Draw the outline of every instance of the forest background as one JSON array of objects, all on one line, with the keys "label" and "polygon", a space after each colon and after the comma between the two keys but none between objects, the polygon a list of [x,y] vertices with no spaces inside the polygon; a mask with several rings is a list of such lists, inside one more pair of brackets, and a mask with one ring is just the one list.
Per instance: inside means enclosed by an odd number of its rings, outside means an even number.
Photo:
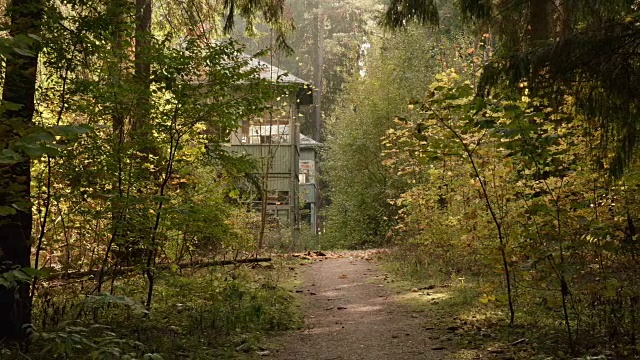
[{"label": "forest background", "polygon": [[638,69],[638,4],[634,1],[460,1],[453,5],[446,2],[393,0],[381,20],[386,29],[402,29],[393,35],[374,38],[365,76],[348,84],[342,103],[332,115],[326,169],[331,192],[327,218],[331,240],[344,246],[393,246],[396,271],[419,280],[438,278],[449,284],[464,284],[484,315],[463,311],[463,318],[481,328],[491,322],[475,320],[495,310],[516,334],[519,325],[527,329],[523,338],[557,359],[580,353],[603,357],[603,350],[615,358],[635,357],[638,352],[637,335],[638,287],[637,228],[638,204],[636,73]]},{"label": "forest background", "polygon": [[[637,355],[638,267],[637,219],[639,182],[636,150],[639,26],[636,0],[427,1],[270,1],[180,2],[164,1],[17,0],[3,4],[3,88],[0,165],[0,337],[20,341],[28,336],[31,344],[6,342],[2,356],[122,358],[158,358],[172,353],[204,358],[226,354],[224,343],[251,347],[255,334],[297,326],[290,296],[276,271],[238,267],[185,270],[180,265],[206,260],[247,258],[272,249],[256,248],[265,219],[247,207],[252,162],[228,155],[223,145],[240,120],[279,110],[273,84],[246,70],[248,52],[315,84],[316,104],[302,120],[302,131],[327,144],[322,164],[326,224],[319,243],[324,247],[392,247],[390,262],[402,275],[467,284],[476,303],[507,324],[526,324],[557,350],[556,356],[607,351],[619,358]],[[273,228],[271,247],[290,250],[290,238]]]}]

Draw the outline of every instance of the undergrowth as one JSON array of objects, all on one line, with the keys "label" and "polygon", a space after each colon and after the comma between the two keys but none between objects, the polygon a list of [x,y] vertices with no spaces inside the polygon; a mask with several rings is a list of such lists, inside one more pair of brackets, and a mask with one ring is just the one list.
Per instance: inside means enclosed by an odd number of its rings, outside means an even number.
[{"label": "undergrowth", "polygon": [[409,254],[402,247],[381,256],[384,266],[393,278],[393,286],[405,294],[400,298],[418,310],[430,313],[425,328],[429,330],[429,339],[449,350],[449,359],[473,359],[484,358],[507,359],[613,359],[634,358],[633,349],[611,348],[604,339],[583,336],[576,339],[577,351],[571,353],[566,345],[564,324],[558,320],[559,315],[552,312],[549,303],[531,301],[540,295],[541,289],[519,288],[517,294],[519,300],[516,324],[510,326],[506,309],[506,298],[487,289],[494,289],[495,281],[490,280],[496,275],[484,274],[452,273],[423,251],[424,257]]},{"label": "undergrowth", "polygon": [[113,283],[109,292],[83,297],[82,282],[73,285],[49,284],[36,299],[34,306],[34,331],[29,349],[4,348],[0,354],[0,359],[26,359],[25,350],[29,359],[189,359],[236,358],[242,353],[259,350],[262,336],[270,332],[298,328],[302,323],[295,308],[292,294],[279,284],[287,283],[286,272],[280,271],[284,263],[279,259],[276,265],[256,266],[218,267],[180,273],[168,272],[159,277],[152,310],[148,313],[142,305],[145,294],[142,276],[136,276]]}]

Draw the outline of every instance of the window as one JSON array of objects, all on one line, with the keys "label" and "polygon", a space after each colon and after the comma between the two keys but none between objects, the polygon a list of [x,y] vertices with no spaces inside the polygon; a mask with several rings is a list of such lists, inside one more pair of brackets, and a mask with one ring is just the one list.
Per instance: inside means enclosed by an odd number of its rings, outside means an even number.
[{"label": "window", "polygon": [[289,143],[289,125],[268,125],[266,126],[251,126],[249,130],[249,144],[266,144]]},{"label": "window", "polygon": [[311,160],[299,160],[299,184],[310,184],[314,183],[315,162]]}]

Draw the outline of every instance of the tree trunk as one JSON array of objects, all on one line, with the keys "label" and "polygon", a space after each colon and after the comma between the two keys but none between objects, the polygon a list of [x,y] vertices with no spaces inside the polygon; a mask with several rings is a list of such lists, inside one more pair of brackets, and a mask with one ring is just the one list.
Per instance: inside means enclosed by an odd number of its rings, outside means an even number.
[{"label": "tree trunk", "polygon": [[[113,157],[117,167],[115,172],[117,177],[113,182],[113,189],[117,192],[111,199],[111,235],[104,254],[97,280],[97,294],[102,291],[104,272],[107,268],[109,264],[110,255],[115,244],[119,242],[123,232],[121,228],[126,218],[126,210],[123,204],[125,195],[124,188],[124,172],[125,162],[123,154],[124,150],[126,130],[125,127],[126,118],[119,103],[116,103],[115,110],[111,115],[112,119],[112,125]],[[109,70],[110,84],[114,89],[120,87],[123,77],[121,67],[128,57],[128,53],[125,49],[124,42],[125,37],[123,30],[126,17],[123,10],[126,8],[126,0],[111,0],[107,12],[112,14],[112,47],[113,55],[116,61]]]},{"label": "tree trunk", "polygon": [[559,0],[558,7],[558,14],[556,22],[558,37],[561,41],[565,38],[571,33],[572,29],[573,13],[577,5],[574,2],[574,0]]},{"label": "tree trunk", "polygon": [[135,66],[136,78],[144,84],[144,86],[148,86],[150,73],[150,64],[144,53],[145,49],[150,43],[150,37],[152,17],[152,0],[136,0],[136,18],[135,41]]},{"label": "tree trunk", "polygon": [[138,109],[134,115],[132,121],[132,129],[134,141],[140,141],[139,150],[144,153],[154,153],[150,138],[151,132],[149,125],[150,103],[150,63],[148,54],[151,37],[152,11],[152,0],[136,0],[135,49],[134,62],[135,72],[134,76],[140,89],[139,97],[136,105]]},{"label": "tree trunk", "polygon": [[527,35],[528,45],[531,47],[540,42],[548,41],[551,37],[553,8],[554,7],[553,0],[529,0],[529,15],[527,31]]},{"label": "tree trunk", "polygon": [[315,111],[314,115],[315,127],[315,141],[322,142],[322,106],[323,84],[324,48],[324,32],[325,22],[324,15],[322,12],[322,5],[318,2],[317,13],[317,21],[316,56],[314,66],[315,99]]},{"label": "tree trunk", "polygon": [[[16,210],[14,214],[0,217],[0,273],[19,267],[30,267],[30,261],[32,217],[30,197],[31,165],[30,159],[25,156],[24,160],[7,167],[0,167],[0,208]],[[36,84],[38,44],[34,41],[34,45],[30,46],[31,55],[14,53],[6,58],[5,79],[2,97],[4,102],[19,105],[17,109],[6,109],[0,118],[0,148],[7,149],[32,127]],[[20,340],[26,336],[25,325],[30,323],[31,303],[28,283],[24,283],[15,288],[0,287],[0,339]],[[11,20],[10,35],[14,37],[21,35],[38,35],[44,5],[42,0],[14,0],[7,6],[7,14]]]}]

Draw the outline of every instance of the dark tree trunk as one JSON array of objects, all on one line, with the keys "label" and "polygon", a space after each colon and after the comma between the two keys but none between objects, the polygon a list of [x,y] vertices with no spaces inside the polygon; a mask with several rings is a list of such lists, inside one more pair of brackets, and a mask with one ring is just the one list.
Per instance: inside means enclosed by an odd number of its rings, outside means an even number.
[{"label": "dark tree trunk", "polygon": [[314,73],[315,93],[315,108],[314,117],[315,127],[314,132],[316,141],[321,142],[322,140],[322,108],[323,84],[324,48],[324,33],[325,21],[324,14],[322,11],[322,6],[320,2],[318,2],[316,12],[317,19],[316,50],[315,48],[316,54],[313,73]]},{"label": "dark tree trunk", "polygon": [[551,2],[554,0],[529,0],[529,13],[527,37],[529,46],[534,46],[538,43],[550,40],[552,29],[553,18],[552,17],[554,4]]},{"label": "dark tree trunk", "polygon": [[[31,162],[26,156],[24,160],[9,166],[0,167],[0,206],[4,209],[14,209],[16,214],[0,217],[0,273],[19,267],[30,267],[30,261],[32,217],[30,200]],[[5,110],[0,117],[0,149],[8,148],[31,128],[33,119],[36,82],[38,45],[34,44],[30,49],[34,54],[31,56],[14,53],[6,59],[5,79],[2,97],[4,102],[19,105],[18,109]],[[29,324],[31,315],[30,307],[29,284],[25,283],[15,288],[0,287],[0,338],[18,340],[25,337],[25,325]],[[10,33],[13,37],[30,34],[37,35],[43,14],[43,0],[14,0],[7,6],[7,14],[11,19]]]},{"label": "dark tree trunk", "polygon": [[561,0],[558,7],[557,27],[558,38],[562,41],[565,38],[571,33],[572,29],[573,14],[577,5],[574,0]]},{"label": "dark tree trunk", "polygon": [[142,81],[146,87],[149,82],[150,70],[150,65],[143,53],[145,49],[150,43],[150,37],[152,17],[152,0],[136,0],[136,13],[135,48],[135,69],[138,80]]},{"label": "dark tree trunk", "polygon": [[[160,152],[158,146],[154,143],[153,134],[150,118],[152,104],[151,103],[151,45],[152,35],[151,31],[152,25],[152,0],[136,0],[135,41],[134,66],[135,70],[134,77],[138,91],[135,105],[137,110],[132,115],[131,137],[134,146],[140,154],[153,155],[158,159]],[[162,176],[161,172],[152,172],[142,176],[147,177],[156,181]],[[155,163],[157,169],[162,168],[163,163]]]},{"label": "dark tree trunk", "polygon": [[144,142],[150,142],[149,116],[150,110],[150,69],[149,48],[151,37],[152,11],[152,0],[136,0],[135,54],[134,56],[135,70],[134,76],[140,89],[139,100],[137,103],[138,111],[134,114],[132,126],[133,136],[143,142],[143,151],[150,146]]}]

